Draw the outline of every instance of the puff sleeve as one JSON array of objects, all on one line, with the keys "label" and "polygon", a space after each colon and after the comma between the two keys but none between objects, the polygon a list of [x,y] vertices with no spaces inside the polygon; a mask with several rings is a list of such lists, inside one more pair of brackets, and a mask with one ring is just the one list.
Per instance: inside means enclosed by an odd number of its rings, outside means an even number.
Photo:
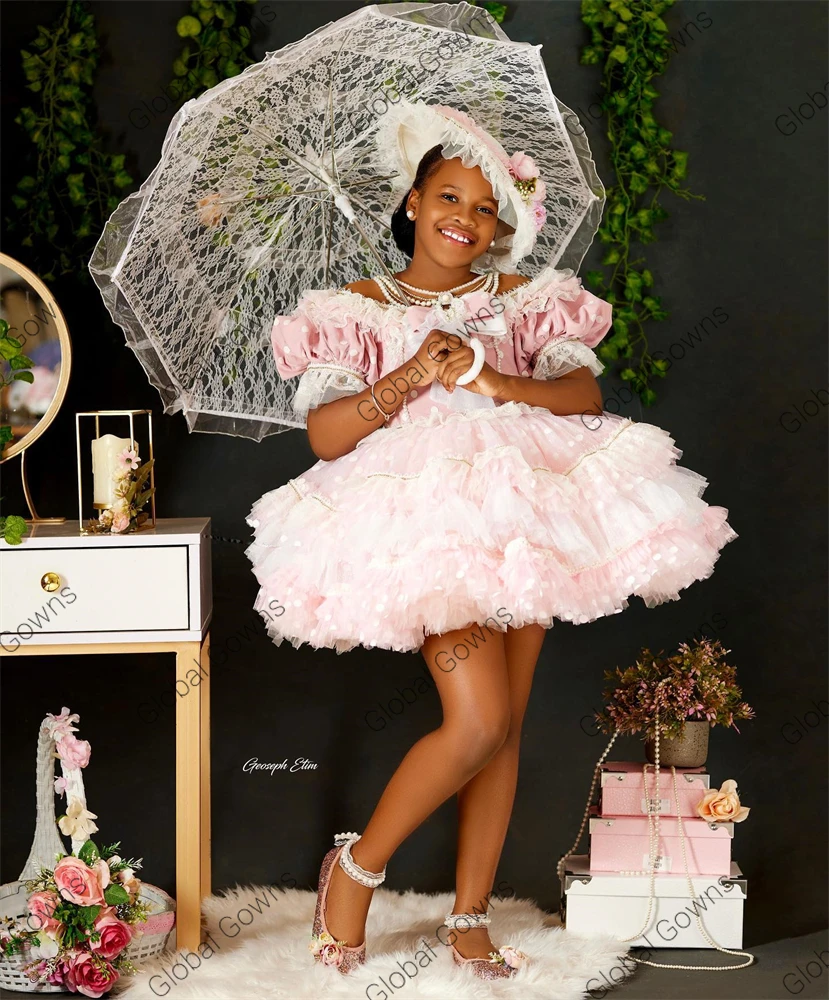
[{"label": "puff sleeve", "polygon": [[306,293],[300,300],[295,311],[287,316],[276,316],[272,327],[271,338],[277,370],[284,379],[301,376],[292,403],[294,411],[301,419],[306,420],[308,411],[340,397],[360,392],[379,377],[378,348],[372,331],[356,317],[345,312],[323,293]]},{"label": "puff sleeve", "polygon": [[612,321],[612,305],[583,288],[579,278],[572,276],[545,286],[519,310],[514,331],[514,336],[524,368],[530,368],[535,379],[555,379],[579,367],[587,367],[595,375],[601,374],[605,365],[592,350],[609,331]]}]

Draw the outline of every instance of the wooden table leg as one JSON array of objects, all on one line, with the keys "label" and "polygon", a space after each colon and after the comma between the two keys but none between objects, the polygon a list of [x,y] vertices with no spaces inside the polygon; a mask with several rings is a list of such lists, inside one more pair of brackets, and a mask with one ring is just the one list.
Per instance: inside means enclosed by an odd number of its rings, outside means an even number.
[{"label": "wooden table leg", "polygon": [[207,670],[201,668],[201,643],[184,643],[176,650],[176,905],[177,949],[197,950],[201,939],[201,899],[204,874],[203,855],[205,841],[204,820],[204,788],[202,771],[204,726],[202,684]]},{"label": "wooden table leg", "polygon": [[201,869],[200,890],[202,899],[212,894],[211,849],[211,804],[210,709],[210,640],[209,631],[205,635],[201,646],[200,657],[202,679],[199,688],[201,703],[201,730],[200,753],[201,781]]}]

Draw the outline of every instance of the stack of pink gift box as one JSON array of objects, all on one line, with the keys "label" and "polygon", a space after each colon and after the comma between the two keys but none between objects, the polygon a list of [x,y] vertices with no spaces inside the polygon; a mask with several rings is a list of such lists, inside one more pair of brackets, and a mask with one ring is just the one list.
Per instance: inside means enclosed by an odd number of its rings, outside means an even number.
[{"label": "stack of pink gift box", "polygon": [[[731,856],[734,822],[712,824],[699,816],[697,808],[711,783],[704,767],[676,768],[676,795],[671,767],[661,766],[657,789],[653,766],[645,774],[643,762],[615,762],[602,765],[600,800],[592,808],[589,821],[590,855],[570,857],[565,869],[562,889],[567,928],[582,933],[612,933],[621,937],[636,933],[645,920],[650,891],[650,830],[647,799],[651,797],[651,813],[660,813],[654,884],[654,902],[650,927],[632,944],[656,947],[709,947],[695,917],[699,914],[708,933],[721,947],[741,947],[743,910],[747,882]],[[677,815],[677,803],[684,831],[685,847],[684,858]],[[688,875],[694,890],[693,898],[688,892]]]}]

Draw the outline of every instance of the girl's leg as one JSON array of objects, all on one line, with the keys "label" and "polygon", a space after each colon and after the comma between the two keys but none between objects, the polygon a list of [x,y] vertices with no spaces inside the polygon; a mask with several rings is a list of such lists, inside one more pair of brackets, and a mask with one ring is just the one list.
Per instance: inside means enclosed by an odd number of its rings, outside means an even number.
[{"label": "girl's leg", "polygon": [[[458,794],[459,821],[455,903],[452,913],[486,912],[512,811],[517,781],[521,729],[536,665],[546,631],[542,625],[532,624],[519,629],[509,629],[504,639],[509,685],[510,724],[506,740],[489,762],[461,788]],[[452,941],[463,956],[469,958],[486,958],[494,949],[487,927],[458,931],[458,939]]]},{"label": "girl's leg", "polygon": [[[442,725],[416,742],[404,758],[387,785],[372,816],[351,853],[355,862],[368,871],[380,872],[401,843],[444,802],[453,795],[494,756],[506,738],[510,723],[509,692],[504,635],[498,631],[479,648],[473,648],[470,627],[427,637],[421,650],[437,687],[443,711]],[[334,938],[358,947],[364,940],[365,922],[373,891],[354,881],[337,864],[331,877],[325,919]]]}]

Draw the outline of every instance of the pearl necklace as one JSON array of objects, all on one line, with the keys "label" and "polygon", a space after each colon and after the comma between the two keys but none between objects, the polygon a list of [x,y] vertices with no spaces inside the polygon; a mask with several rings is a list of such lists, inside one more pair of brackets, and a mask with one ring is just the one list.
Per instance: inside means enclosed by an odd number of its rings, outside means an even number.
[{"label": "pearl necklace", "polygon": [[[643,765],[643,781],[649,828],[649,872],[619,872],[632,875],[649,874],[648,908],[643,925],[636,933],[620,940],[625,944],[644,935],[650,926],[655,894],[655,881],[659,836],[659,799],[660,743],[659,714],[657,710],[655,717],[655,734],[654,797],[648,796],[647,785],[648,764]],[[695,966],[647,961],[630,955],[631,959],[638,964],[660,968],[690,971],[725,971],[743,969],[754,963],[756,957],[749,953],[722,947],[713,940],[703,925],[698,907],[694,907],[697,924],[701,935],[710,947],[722,953],[747,958],[746,962],[736,965],[712,966]],[[619,734],[617,729],[596,764],[586,805],[577,837],[571,848],[558,862],[557,873],[561,880],[566,861],[577,849],[588,821],[594,792],[601,767]],[[693,901],[695,897],[692,880],[689,872],[683,823],[681,818],[675,768],[672,764],[671,768],[678,827],[689,899]],[[653,811],[654,802],[658,808]]]},{"label": "pearl necklace", "polygon": [[[435,294],[433,290],[420,288],[406,282],[401,278],[396,278],[397,283],[404,287],[408,290],[416,293],[431,294]],[[445,290],[453,293],[458,291],[481,280],[485,275],[477,275],[465,282],[452,288]]]},{"label": "pearl necklace", "polygon": [[499,282],[499,276],[494,272],[488,272],[452,289],[439,291],[420,289],[426,296],[407,290],[415,288],[397,279],[403,290],[403,298],[391,279],[384,275],[378,275],[373,278],[381,289],[388,300],[401,305],[417,305],[430,306],[436,303],[444,306],[450,304],[455,297],[452,293],[468,286],[467,291],[480,290],[494,292]]}]

